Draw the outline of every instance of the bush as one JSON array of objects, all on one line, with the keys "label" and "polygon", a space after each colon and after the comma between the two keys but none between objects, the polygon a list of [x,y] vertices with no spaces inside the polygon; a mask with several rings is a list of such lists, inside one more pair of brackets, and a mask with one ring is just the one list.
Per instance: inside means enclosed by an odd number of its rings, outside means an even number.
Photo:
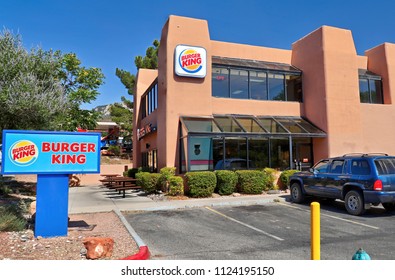
[{"label": "bush", "polygon": [[184,185],[183,178],[182,178],[178,176],[172,176],[169,180],[169,190],[168,194],[172,196],[183,195],[184,193]]},{"label": "bush", "polygon": [[257,170],[239,170],[235,172],[238,176],[238,182],[239,190],[241,193],[250,194],[260,194],[264,191],[264,186],[267,185],[267,178],[264,173],[264,172]]},{"label": "bush", "polygon": [[286,170],[282,172],[280,176],[280,180],[282,183],[284,188],[287,188],[289,185],[289,177],[295,173],[300,171],[298,170]]},{"label": "bush", "polygon": [[170,179],[174,177],[175,176],[176,168],[174,167],[165,167],[160,169],[160,173],[161,175],[159,184],[161,185],[162,189],[162,191],[167,192],[169,191],[169,185]]},{"label": "bush", "polygon": [[277,170],[276,170],[272,168],[265,168],[263,171],[266,177],[267,177],[265,187],[264,185],[264,190],[266,191],[276,189],[278,188],[277,184],[275,180],[276,180],[276,176]]},{"label": "bush", "polygon": [[144,191],[148,194],[156,193],[160,189],[160,185],[158,183],[161,175],[157,173],[141,172],[140,172],[136,174],[137,184],[137,185],[141,186]]},{"label": "bush", "polygon": [[130,168],[132,169],[128,169],[125,173],[124,171],[124,176],[134,178],[136,178],[136,173],[138,173],[138,168]]},{"label": "bush", "polygon": [[232,171],[228,170],[217,170],[215,172],[217,179],[216,192],[217,192],[221,195],[229,195],[233,193],[235,191],[238,180],[238,177],[236,173]]},{"label": "bush", "polygon": [[213,193],[217,182],[215,173],[210,171],[203,171],[199,172],[190,172],[186,173],[187,182],[189,189],[189,195],[193,197],[210,197]]},{"label": "bush", "polygon": [[119,156],[120,154],[120,148],[119,146],[111,145],[110,147],[109,145],[108,152],[110,153],[116,155],[114,156]]},{"label": "bush", "polygon": [[0,206],[0,231],[21,231],[25,229],[27,222],[25,218],[23,217],[22,212],[20,208],[14,205],[7,205],[5,206]]}]

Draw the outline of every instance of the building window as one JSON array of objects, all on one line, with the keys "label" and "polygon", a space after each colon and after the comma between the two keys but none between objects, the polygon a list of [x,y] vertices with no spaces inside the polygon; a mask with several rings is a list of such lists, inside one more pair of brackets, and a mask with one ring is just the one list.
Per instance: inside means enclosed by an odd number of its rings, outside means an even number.
[{"label": "building window", "polygon": [[153,112],[158,108],[158,85],[156,80],[154,83],[141,98],[141,110],[142,118],[144,118],[149,115]]},{"label": "building window", "polygon": [[383,97],[382,84],[381,77],[373,73],[363,69],[359,69],[359,81],[360,101],[361,103],[382,104],[384,103]]},{"label": "building window", "polygon": [[275,70],[240,69],[232,66],[218,65],[213,65],[212,70],[212,96],[217,97],[239,99],[269,100],[280,101],[291,101],[302,102],[302,84],[301,73]]}]

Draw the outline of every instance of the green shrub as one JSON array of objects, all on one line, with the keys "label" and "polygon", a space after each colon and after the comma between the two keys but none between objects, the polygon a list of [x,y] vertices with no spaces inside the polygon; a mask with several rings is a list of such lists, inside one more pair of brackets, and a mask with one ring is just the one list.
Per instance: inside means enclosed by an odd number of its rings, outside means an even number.
[{"label": "green shrub", "polygon": [[169,183],[171,178],[175,176],[176,168],[174,167],[163,167],[165,168],[161,168],[160,171],[161,176],[159,182],[160,186],[161,184],[162,191],[167,192],[169,191]]},{"label": "green shrub", "polygon": [[25,218],[23,217],[21,209],[14,205],[8,205],[4,206],[0,206],[0,231],[21,231],[25,229],[27,222]]},{"label": "green shrub", "polygon": [[186,173],[187,182],[189,189],[189,195],[193,197],[210,197],[214,191],[217,182],[215,173],[210,171],[202,171],[198,172],[190,172]]},{"label": "green shrub", "polygon": [[267,177],[266,177],[264,172],[257,170],[238,170],[236,172],[238,176],[238,184],[239,190],[241,193],[250,194],[260,194],[264,191],[264,186],[267,185]]},{"label": "green shrub", "polygon": [[169,180],[169,190],[168,194],[172,196],[183,195],[184,193],[184,185],[183,178],[182,178],[178,176],[172,176]]},{"label": "green shrub", "polygon": [[215,172],[217,179],[216,192],[217,192],[221,195],[229,195],[233,193],[235,191],[238,180],[238,177],[236,173],[232,171],[228,170],[217,170]]},{"label": "green shrub", "polygon": [[298,170],[286,170],[282,172],[280,176],[280,180],[282,183],[284,188],[287,188],[289,185],[289,177],[295,173],[300,171]]},{"label": "green shrub", "polygon": [[111,145],[110,147],[109,145],[108,152],[114,154],[115,156],[119,156],[120,154],[120,147],[115,145]]},{"label": "green shrub", "polygon": [[138,170],[138,172],[151,172],[151,171],[150,167],[139,167]]},{"label": "green shrub", "polygon": [[134,178],[136,178],[136,173],[138,173],[138,168],[130,168],[132,169],[128,169],[125,173],[124,171],[124,176]]},{"label": "green shrub", "polygon": [[[156,173],[141,172],[142,174],[140,178],[141,182],[141,185],[140,185],[144,191],[148,194],[156,193],[159,189],[160,191],[160,185],[158,184],[160,176],[162,176],[160,174]],[[136,173],[139,174],[141,173]]]},{"label": "green shrub", "polygon": [[276,189],[278,188],[276,181],[276,176],[277,170],[276,170],[272,168],[264,168],[263,173],[264,171],[265,176],[267,177],[265,187],[264,185],[264,190],[266,191]]}]

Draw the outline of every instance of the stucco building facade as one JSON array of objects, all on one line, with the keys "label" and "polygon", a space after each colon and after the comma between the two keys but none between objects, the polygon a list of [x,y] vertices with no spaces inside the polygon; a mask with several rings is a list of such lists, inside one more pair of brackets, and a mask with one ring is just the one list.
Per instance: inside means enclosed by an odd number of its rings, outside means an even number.
[{"label": "stucco building facade", "polygon": [[289,50],[216,41],[210,38],[209,23],[204,20],[174,16],[170,16],[163,28],[160,42],[158,70],[139,69],[134,100],[133,167],[147,166],[156,171],[165,166],[176,166],[178,173],[196,170],[203,170],[270,167],[282,170],[297,167],[307,168],[320,158],[350,153],[366,153],[379,152],[395,154],[395,127],[393,123],[395,116],[395,44],[385,43],[366,51],[364,56],[357,55],[351,31],[328,26],[323,26],[293,43]]}]

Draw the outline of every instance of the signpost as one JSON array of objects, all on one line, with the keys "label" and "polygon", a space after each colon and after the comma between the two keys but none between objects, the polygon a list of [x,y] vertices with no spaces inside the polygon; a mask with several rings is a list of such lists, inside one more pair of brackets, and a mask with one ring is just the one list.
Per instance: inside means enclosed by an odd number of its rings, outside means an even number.
[{"label": "signpost", "polygon": [[37,192],[35,227],[35,236],[49,237],[58,236],[67,236],[68,222],[68,183],[70,174],[100,173],[100,155],[101,137],[100,133],[57,132],[49,131],[31,131],[3,130],[2,163],[2,174],[37,174],[37,181],[36,194]]}]

